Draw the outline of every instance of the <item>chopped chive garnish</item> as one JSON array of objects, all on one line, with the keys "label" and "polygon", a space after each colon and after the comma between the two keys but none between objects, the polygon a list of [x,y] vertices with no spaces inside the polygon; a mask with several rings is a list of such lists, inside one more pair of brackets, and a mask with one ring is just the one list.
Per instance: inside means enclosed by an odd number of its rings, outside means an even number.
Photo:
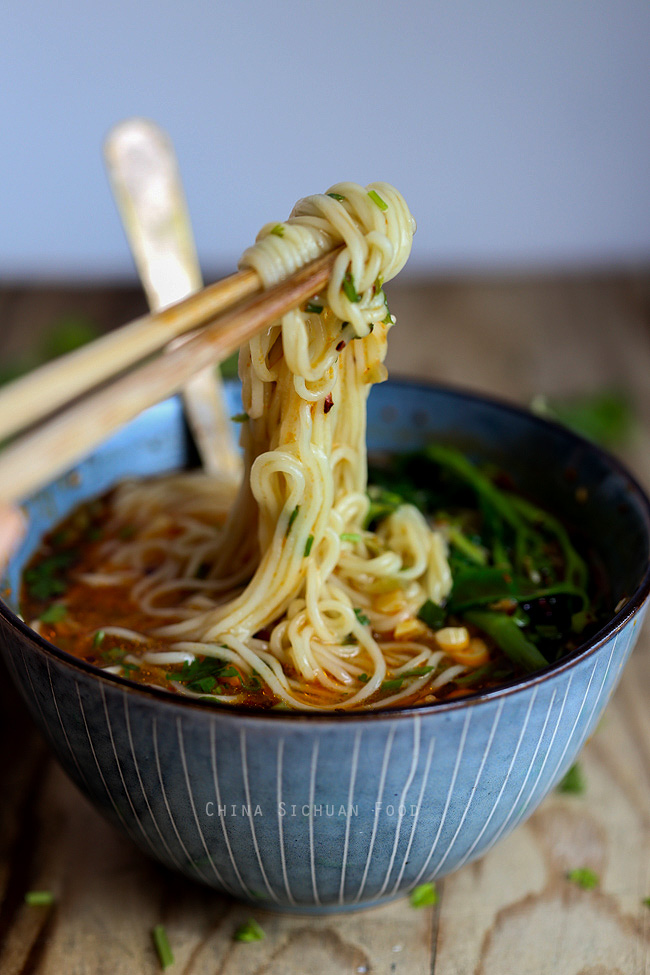
[{"label": "chopped chive garnish", "polygon": [[309,557],[313,544],[314,538],[313,534],[310,534],[307,539],[305,546],[304,553],[304,557]]},{"label": "chopped chive garnish", "polygon": [[568,880],[576,884],[585,890],[590,890],[596,888],[599,884],[600,880],[598,875],[592,869],[585,867],[580,868],[576,868],[568,872],[566,876]]},{"label": "chopped chive garnish", "polygon": [[368,677],[370,676],[365,673],[363,673],[359,675],[357,679],[361,682],[364,683],[368,682],[370,678]]},{"label": "chopped chive garnish", "polygon": [[361,301],[361,297],[357,292],[351,272],[347,272],[342,283],[343,291],[350,302],[357,303]]},{"label": "chopped chive garnish", "polygon": [[417,908],[434,905],[438,902],[438,893],[434,882],[417,885],[411,893],[409,900],[412,907]]},{"label": "chopped chive garnish", "polygon": [[277,224],[270,230],[271,234],[275,235],[282,238],[284,235],[285,229],[282,224]]},{"label": "chopped chive garnish", "polygon": [[379,195],[375,190],[368,191],[368,195],[370,198],[382,211],[386,211],[388,209],[388,205]]},{"label": "chopped chive garnish", "polygon": [[95,634],[93,638],[93,645],[95,648],[99,648],[104,640],[106,635],[103,630],[98,630]]},{"label": "chopped chive garnish", "polygon": [[165,969],[174,963],[174,957],[170,947],[167,935],[163,924],[157,924],[152,931],[152,938],[159,960],[161,967]]},{"label": "chopped chive garnish", "polygon": [[405,671],[400,674],[400,678],[412,677],[416,677],[423,676],[432,672],[435,668],[432,666],[419,666]]},{"label": "chopped chive garnish", "polygon": [[55,898],[52,892],[44,890],[34,890],[26,893],[24,899],[26,904],[30,906],[49,906],[55,903]]},{"label": "chopped chive garnish", "polygon": [[323,305],[318,304],[313,302],[308,302],[306,306],[306,311],[309,313],[320,314],[323,310]]},{"label": "chopped chive garnish", "polygon": [[265,939],[265,934],[258,922],[255,919],[251,918],[236,929],[233,936],[234,940],[247,943],[259,941]]},{"label": "chopped chive garnish", "polygon": [[330,197],[340,202],[345,200],[345,197],[337,193],[331,193],[326,194]]},{"label": "chopped chive garnish", "polygon": [[61,621],[67,614],[67,608],[62,604],[52,604],[48,609],[43,612],[40,617],[40,621],[47,623],[55,623]]},{"label": "chopped chive garnish", "polygon": [[576,763],[571,766],[557,787],[557,791],[563,793],[576,794],[580,794],[584,793],[586,786],[584,775],[580,763]]},{"label": "chopped chive garnish", "polygon": [[361,541],[361,535],[358,533],[342,533],[340,536],[341,541],[344,541],[353,543],[357,543]]},{"label": "chopped chive garnish", "polygon": [[357,619],[360,624],[366,626],[370,624],[370,621],[367,615],[359,608],[354,608],[354,613]]},{"label": "chopped chive garnish", "polygon": [[289,535],[293,524],[297,517],[300,509],[300,505],[297,505],[293,510],[289,518],[289,519],[285,535],[285,537]]},{"label": "chopped chive garnish", "polygon": [[405,679],[401,676],[396,678],[383,681],[380,686],[380,691],[396,691],[400,690]]},{"label": "chopped chive garnish", "polygon": [[234,415],[230,418],[232,422],[237,423],[243,423],[249,421],[249,416],[246,412],[242,412]]}]

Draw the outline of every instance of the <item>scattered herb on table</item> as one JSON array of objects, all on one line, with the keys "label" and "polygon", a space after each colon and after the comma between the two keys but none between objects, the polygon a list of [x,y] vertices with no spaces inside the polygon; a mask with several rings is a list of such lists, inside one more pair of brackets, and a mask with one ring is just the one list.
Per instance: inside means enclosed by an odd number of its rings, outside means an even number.
[{"label": "scattered herb on table", "polygon": [[438,902],[438,892],[435,883],[429,882],[417,886],[411,893],[409,899],[412,907],[419,908],[434,905]]},{"label": "scattered herb on table", "polygon": [[165,928],[162,924],[157,924],[152,931],[152,938],[159,960],[161,967],[165,969],[174,963],[174,957],[170,947]]},{"label": "scattered herb on table", "polygon": [[265,932],[255,919],[251,918],[236,929],[233,936],[234,940],[242,942],[249,943],[263,940],[265,937]]},{"label": "scattered herb on table", "polygon": [[596,888],[600,882],[599,876],[592,869],[585,867],[573,869],[567,873],[567,879],[585,890],[591,890]]},{"label": "scattered herb on table", "polygon": [[30,906],[50,906],[55,903],[55,899],[54,895],[51,891],[43,890],[34,890],[26,893],[24,899],[26,904]]},{"label": "scattered herb on table", "polygon": [[572,794],[581,794],[585,792],[586,787],[586,783],[582,767],[578,762],[571,766],[557,786],[557,791],[561,793]]}]

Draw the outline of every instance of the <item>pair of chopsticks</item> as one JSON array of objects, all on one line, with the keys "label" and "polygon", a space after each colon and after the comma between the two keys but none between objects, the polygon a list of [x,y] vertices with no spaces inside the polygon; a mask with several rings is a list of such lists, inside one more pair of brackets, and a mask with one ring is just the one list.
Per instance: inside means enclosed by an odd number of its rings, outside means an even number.
[{"label": "pair of chopsticks", "polygon": [[[272,288],[263,290],[256,272],[249,270],[227,277],[163,311],[146,315],[78,350],[48,364],[0,390],[0,440],[16,437],[0,454],[0,502],[17,502],[65,471],[108,436],[150,406],[180,391],[194,374],[225,359],[257,333],[319,292],[326,284],[341,247],[336,248]],[[168,344],[180,335],[188,335],[182,344],[169,349]],[[155,353],[157,358],[142,362]]]}]

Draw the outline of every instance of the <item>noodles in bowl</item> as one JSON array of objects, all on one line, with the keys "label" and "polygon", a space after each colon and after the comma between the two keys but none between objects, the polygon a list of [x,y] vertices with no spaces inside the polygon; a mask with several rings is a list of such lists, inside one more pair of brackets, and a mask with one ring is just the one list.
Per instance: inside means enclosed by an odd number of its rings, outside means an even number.
[{"label": "noodles in bowl", "polygon": [[[449,547],[462,548],[455,519],[428,518],[419,506],[402,497],[379,515],[367,490],[366,403],[371,384],[385,380],[386,339],[392,320],[382,286],[402,268],[410,251],[414,222],[401,196],[385,183],[362,187],[346,182],[300,202],[287,222],[266,225],[241,264],[255,269],[267,287],[343,241],[327,290],[284,318],[241,350],[243,479],[238,493],[230,482],[198,474],[180,474],[152,482],[127,482],[76,514],[55,532],[25,574],[24,612],[54,643],[119,675],[222,704],[328,711],[429,703],[550,663],[535,643],[521,636],[517,607],[560,596],[569,601],[572,629],[578,635],[591,623],[586,567],[559,523],[523,500],[510,497],[492,505],[510,534],[490,556],[465,534],[464,588],[474,560],[473,602],[455,600]],[[447,466],[462,474],[463,465],[447,457]]]}]

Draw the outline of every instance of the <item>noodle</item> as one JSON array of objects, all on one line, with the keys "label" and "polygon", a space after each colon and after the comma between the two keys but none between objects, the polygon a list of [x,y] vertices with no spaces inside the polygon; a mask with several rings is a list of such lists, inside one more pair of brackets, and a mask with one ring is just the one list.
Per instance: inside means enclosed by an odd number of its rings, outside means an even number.
[{"label": "noodle", "polygon": [[[240,350],[239,367],[245,416],[241,435],[245,475],[236,498],[225,484],[206,476],[178,475],[153,484],[129,482],[118,487],[112,501],[114,526],[135,525],[132,538],[105,545],[102,565],[84,578],[95,589],[134,578],[130,598],[153,624],[145,633],[105,628],[136,644],[163,640],[168,649],[126,657],[129,666],[175,666],[205,657],[225,661],[244,681],[260,682],[281,705],[304,710],[348,709],[398,704],[428,686],[439,688],[466,669],[442,653],[416,615],[425,601],[443,602],[452,588],[445,540],[413,505],[403,504],[373,531],[367,529],[366,399],[372,384],[385,379],[386,337],[392,323],[382,286],[403,268],[410,251],[415,224],[399,192],[381,182],[368,187],[342,182],[323,194],[300,201],[286,223],[266,225],[241,260],[241,268],[255,268],[266,287],[343,242],[325,292],[283,318]],[[224,703],[240,703],[246,696],[227,684],[208,695]],[[379,690],[390,691],[396,691],[373,703]]]}]

